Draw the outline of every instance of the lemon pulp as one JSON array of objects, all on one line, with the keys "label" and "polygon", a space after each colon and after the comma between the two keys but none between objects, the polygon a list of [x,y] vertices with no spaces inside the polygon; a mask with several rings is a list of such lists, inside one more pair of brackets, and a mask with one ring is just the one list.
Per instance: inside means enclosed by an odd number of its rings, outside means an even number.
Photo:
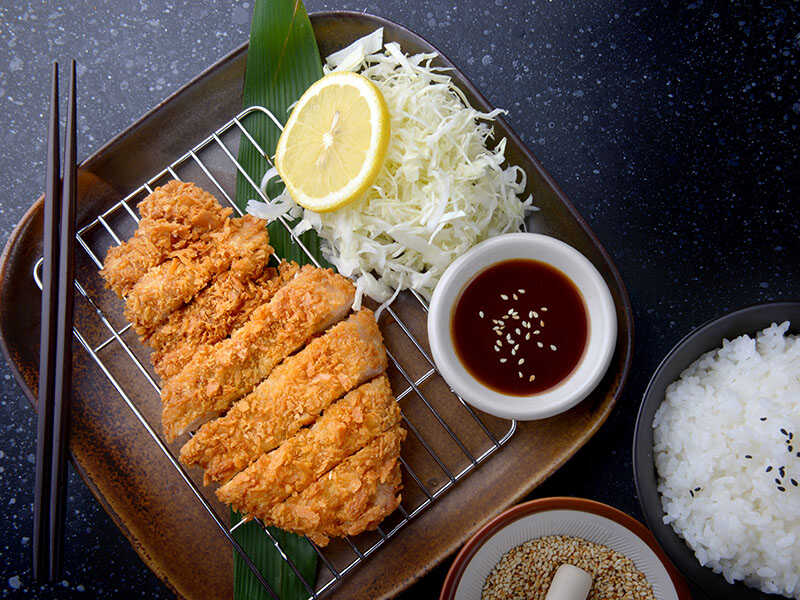
[{"label": "lemon pulp", "polygon": [[363,76],[352,72],[334,72],[315,82],[301,97],[291,114],[276,147],[275,165],[294,201],[305,208],[319,212],[334,210],[361,196],[375,180],[385,159],[390,133],[389,115],[385,100],[376,86]]}]

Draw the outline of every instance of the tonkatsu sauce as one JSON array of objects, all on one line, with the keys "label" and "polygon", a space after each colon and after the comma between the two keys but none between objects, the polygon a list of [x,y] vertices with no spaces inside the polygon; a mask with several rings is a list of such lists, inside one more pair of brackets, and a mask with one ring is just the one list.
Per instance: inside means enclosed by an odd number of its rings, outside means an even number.
[{"label": "tonkatsu sauce", "polygon": [[452,312],[451,333],[457,355],[466,369],[481,383],[503,394],[526,396],[543,392],[557,385],[570,375],[580,361],[586,346],[589,326],[587,311],[581,294],[573,282],[561,271],[538,260],[514,259],[497,263],[487,268],[470,281],[462,292]]}]

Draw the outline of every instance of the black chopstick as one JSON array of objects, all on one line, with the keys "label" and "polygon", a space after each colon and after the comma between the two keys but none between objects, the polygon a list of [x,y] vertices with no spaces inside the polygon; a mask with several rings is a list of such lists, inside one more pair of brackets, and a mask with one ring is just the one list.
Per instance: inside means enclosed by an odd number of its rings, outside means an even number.
[{"label": "black chopstick", "polygon": [[72,359],[74,288],[74,245],[77,184],[76,129],[76,64],[73,59],[70,66],[70,84],[65,139],[64,172],[62,186],[60,231],[59,237],[57,335],[54,387],[53,424],[50,499],[50,562],[49,575],[51,580],[56,579],[61,570],[66,498],[68,445],[72,379]]},{"label": "black chopstick", "polygon": [[46,184],[43,221],[43,246],[40,366],[39,377],[35,496],[34,500],[33,553],[33,578],[39,580],[49,572],[48,550],[49,546],[49,507],[52,449],[52,428],[54,365],[56,342],[57,298],[58,230],[59,207],[61,199],[58,80],[58,63],[53,63],[51,101],[48,129],[48,144]]},{"label": "black chopstick", "polygon": [[63,552],[63,531],[65,519],[67,460],[72,374],[72,340],[74,297],[74,244],[77,185],[76,126],[76,65],[73,59],[70,68],[70,82],[62,179],[59,175],[58,65],[54,64],[48,139],[47,176],[44,208],[43,235],[42,306],[39,395],[38,404],[36,481],[34,505],[33,572],[35,580],[54,580],[60,576]]}]

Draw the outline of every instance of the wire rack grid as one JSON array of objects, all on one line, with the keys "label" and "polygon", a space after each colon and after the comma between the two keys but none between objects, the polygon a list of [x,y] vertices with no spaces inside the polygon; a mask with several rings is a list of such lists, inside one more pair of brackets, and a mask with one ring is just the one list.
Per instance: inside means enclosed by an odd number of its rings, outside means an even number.
[{"label": "wire rack grid", "polygon": [[[419,417],[411,417],[401,403],[402,420],[423,453],[441,473],[441,482],[432,486],[431,479],[417,473],[420,467],[401,456],[400,460],[404,473],[404,499],[392,519],[388,519],[370,535],[364,540],[344,537],[335,560],[310,540],[327,575],[321,572],[315,581],[307,581],[263,522],[255,520],[306,589],[310,598],[320,598],[332,589],[406,525],[511,439],[516,429],[516,421],[500,421],[500,428],[487,426],[484,419],[452,391],[447,389],[476,427],[469,439],[457,433],[454,426],[423,390],[423,386],[440,377],[431,356],[407,323],[391,305],[385,311],[417,352],[416,362],[425,365],[422,372],[413,375],[407,360],[387,348],[390,365],[404,387],[396,396],[399,403],[411,395],[421,401],[424,410],[441,428],[442,435],[455,445],[460,461],[450,460],[437,451],[429,433],[423,433]],[[102,269],[102,260],[87,238],[95,231],[103,232],[117,245],[125,234],[118,234],[111,222],[121,214],[134,228],[140,219],[131,205],[151,193],[160,180],[181,179],[178,173],[187,164],[199,170],[238,214],[243,214],[233,200],[230,188],[222,183],[223,173],[229,180],[239,172],[262,201],[269,200],[235,158],[230,137],[245,137],[271,165],[270,159],[243,124],[254,113],[263,113],[282,131],[281,123],[265,108],[256,106],[245,109],[167,167],[77,231],[76,239],[95,269]],[[180,464],[175,453],[161,438],[122,381],[99,355],[113,345],[130,359],[158,397],[161,388],[135,349],[135,343],[125,339],[132,325],[114,326],[114,315],[75,277],[75,291],[97,316],[107,334],[98,344],[92,343],[77,327],[73,328],[74,336],[103,373],[225,537],[272,598],[281,599],[236,539],[234,531],[246,521],[229,526],[195,480]],[[320,265],[283,218],[277,218],[313,264]],[[224,159],[218,164],[200,158],[212,148]],[[418,309],[427,312],[428,306],[423,297],[411,292]],[[36,282],[41,289],[41,258],[33,269]],[[417,487],[417,494],[407,493],[411,486]],[[417,495],[420,500],[413,502],[405,499]]]}]

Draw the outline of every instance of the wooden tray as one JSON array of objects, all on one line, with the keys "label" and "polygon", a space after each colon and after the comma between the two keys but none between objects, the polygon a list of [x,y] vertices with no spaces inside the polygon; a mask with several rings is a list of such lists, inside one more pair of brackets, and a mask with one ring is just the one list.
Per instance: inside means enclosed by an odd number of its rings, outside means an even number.
[{"label": "wooden tray", "polygon": [[[632,359],[632,308],[619,274],[607,253],[557,185],[502,119],[495,124],[496,139],[508,137],[507,158],[528,173],[528,189],[541,209],[532,220],[532,230],[556,236],[580,250],[596,265],[608,284],[615,301],[619,325],[616,353],[605,379],[590,397],[567,413],[544,421],[521,423],[509,444],[488,459],[490,466],[479,467],[401,531],[346,579],[332,595],[350,598],[382,598],[398,593],[458,548],[481,525],[537,486],[588,441],[609,415],[625,381]],[[80,349],[76,350],[71,445],[72,458],[82,478],[148,566],[178,595],[188,598],[230,598],[232,594],[232,550],[215,525],[89,356]],[[239,112],[247,46],[243,46],[201,74],[87,159],[79,170],[79,226],[122,198]],[[33,267],[41,254],[42,202],[38,199],[16,227],[4,251],[0,268],[0,335],[2,347],[25,394],[34,404],[37,394],[40,293],[32,278]],[[323,57],[383,25],[386,41],[398,41],[407,53],[437,51],[419,36],[392,22],[362,13],[326,12],[310,16]],[[491,105],[443,55],[440,63],[453,68],[453,77],[476,107],[488,111]],[[76,326],[91,333],[100,326],[88,311],[77,311]],[[157,397],[146,415],[153,422],[158,423]],[[136,376],[131,366],[120,365],[121,376]],[[424,336],[424,320],[419,315],[414,329]],[[83,276],[92,265],[78,265],[77,278]],[[493,423],[490,428],[501,431],[504,423]]]}]

